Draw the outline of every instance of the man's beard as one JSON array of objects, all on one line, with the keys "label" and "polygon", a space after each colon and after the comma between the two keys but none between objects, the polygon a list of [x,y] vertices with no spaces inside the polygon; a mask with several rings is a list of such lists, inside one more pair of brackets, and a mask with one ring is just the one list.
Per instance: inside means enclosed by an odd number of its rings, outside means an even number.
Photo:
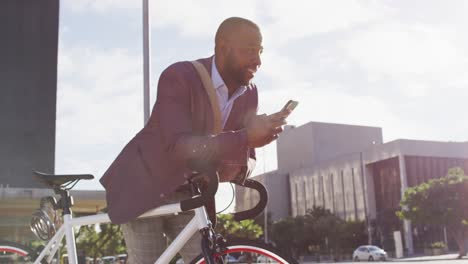
[{"label": "man's beard", "polygon": [[236,67],[237,63],[231,51],[226,58],[226,71],[233,81],[234,81],[240,86],[244,86],[249,84],[251,80],[246,80],[245,74],[245,70],[240,67]]}]

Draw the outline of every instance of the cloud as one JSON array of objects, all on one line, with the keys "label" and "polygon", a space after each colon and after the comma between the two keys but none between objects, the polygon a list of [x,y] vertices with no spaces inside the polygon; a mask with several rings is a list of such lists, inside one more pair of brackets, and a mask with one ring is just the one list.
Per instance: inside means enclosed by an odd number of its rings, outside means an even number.
[{"label": "cloud", "polygon": [[[346,29],[375,19],[387,12],[387,8],[378,2],[374,1],[340,0],[318,1],[299,0],[290,2],[280,1],[258,1],[242,0],[231,2],[212,0],[198,1],[181,0],[177,1],[149,1],[150,11],[152,19],[152,26],[157,29],[167,27],[174,28],[182,35],[198,38],[203,37],[211,37],[221,21],[228,17],[237,16],[248,18],[262,25],[266,34],[277,43],[282,43],[295,40],[313,34]],[[106,14],[118,11],[142,9],[141,1],[125,0],[70,0],[65,2],[65,6],[75,12],[96,12],[100,14]]]},{"label": "cloud", "polygon": [[219,25],[225,18],[233,16],[240,16],[256,20],[258,11],[256,2],[245,0],[239,0],[234,2],[228,1],[219,1],[215,0],[199,1],[183,0],[185,1],[164,1],[157,3],[151,5],[152,24],[155,28],[172,27],[176,28],[180,34],[188,37],[197,38],[206,37],[212,39],[216,30]]},{"label": "cloud", "polygon": [[382,25],[377,25],[368,30],[362,32],[358,32],[356,36],[342,43],[343,48],[346,49],[350,58],[359,63],[367,72],[398,78],[406,78],[414,76],[428,75],[444,73],[451,70],[458,62],[458,56],[459,52],[454,38],[445,32],[429,27],[422,25],[409,25],[396,22]]},{"label": "cloud", "polygon": [[[336,88],[311,86],[298,88],[300,86],[292,83],[290,85],[295,89],[276,89],[272,91],[262,91],[261,85],[259,88],[260,113],[273,113],[279,110],[290,99],[299,100],[299,105],[290,116],[288,119],[288,124],[298,126],[305,124],[312,121],[382,127],[386,140],[398,138],[402,130],[406,131],[415,129],[412,123],[407,123],[393,113],[392,109],[387,106],[386,103],[377,98],[366,96],[356,96],[341,92]],[[266,171],[277,169],[276,150],[274,143],[261,149],[257,150],[258,155],[257,166],[253,174],[260,174]]]},{"label": "cloud", "polygon": [[[169,28],[173,28],[181,35],[194,38],[212,37],[221,21],[228,17],[235,16],[241,16],[255,20],[260,12],[256,6],[255,2],[247,0],[239,0],[234,2],[230,2],[213,0],[202,1],[181,0],[177,1],[149,1],[151,20],[151,25],[154,29]],[[126,0],[71,0],[66,2],[68,8],[75,12],[85,13],[86,12],[96,12],[100,14],[108,14],[117,11],[126,11],[138,9],[141,14],[142,7],[142,1]]]},{"label": "cloud", "polygon": [[339,0],[323,1],[312,1],[305,0],[301,1],[266,1],[264,6],[266,15],[269,19],[265,21],[267,38],[277,45],[284,45],[307,37],[313,35],[338,31],[348,30],[359,25],[375,20],[384,15],[388,11],[384,6],[375,1],[343,1]]},{"label": "cloud", "polygon": [[[243,16],[257,21],[263,30],[266,47],[262,66],[256,80],[260,90],[260,111],[270,113],[278,111],[288,99],[297,99],[301,103],[288,120],[292,124],[299,125],[312,121],[378,126],[382,127],[385,141],[401,138],[440,140],[467,140],[468,123],[464,122],[465,100],[468,96],[468,78],[465,72],[468,67],[468,54],[465,47],[468,43],[468,35],[463,34],[468,20],[463,2],[440,5],[437,1],[410,2],[378,1],[248,1],[227,2],[211,1],[150,1],[153,31],[157,40],[152,44],[165,53],[158,56],[152,69],[158,76],[162,64],[171,63],[183,55],[195,56],[203,47],[212,47],[214,32],[221,21],[228,16]],[[92,38],[103,33],[83,34],[97,29],[81,29],[71,22],[66,31],[66,41],[60,41],[57,136],[57,172],[93,172],[99,177],[123,146],[142,127],[141,56],[137,47],[125,47],[104,37]],[[126,19],[108,20],[114,23],[108,30],[120,30],[122,35],[140,30],[141,1],[124,0],[116,1],[73,0],[64,2],[65,12],[71,11],[70,17],[62,17],[61,22],[85,17],[91,22],[99,16],[121,16]],[[256,172],[268,171],[276,168],[276,147],[272,145],[259,150],[259,162]]]},{"label": "cloud", "polygon": [[94,11],[103,14],[111,12],[117,9],[124,10],[141,8],[142,4],[140,3],[143,1],[123,0],[68,0],[63,2],[65,8],[77,13],[84,12]]},{"label": "cloud", "polygon": [[[90,48],[69,46],[66,42],[60,46],[59,57],[57,109],[56,168],[56,173],[93,173],[98,179],[124,145],[143,126],[142,107],[142,86],[141,63],[139,57],[126,50],[120,49],[103,50]],[[84,183],[80,185],[97,188],[96,183]]]}]

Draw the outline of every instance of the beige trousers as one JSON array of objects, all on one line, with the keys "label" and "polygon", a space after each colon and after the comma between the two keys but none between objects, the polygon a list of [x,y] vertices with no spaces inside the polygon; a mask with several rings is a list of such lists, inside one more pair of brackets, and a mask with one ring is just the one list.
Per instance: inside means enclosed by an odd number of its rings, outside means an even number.
[{"label": "beige trousers", "polygon": [[[190,221],[194,215],[193,210],[175,215],[139,219],[135,219],[127,223],[122,225],[123,233],[127,248],[128,259],[127,263],[132,264],[145,264],[154,263],[170,243]],[[185,245],[180,252],[185,264],[189,263],[197,256],[201,253],[201,235],[197,232]],[[176,192],[168,197],[166,204],[177,202],[188,198],[189,195]]]}]

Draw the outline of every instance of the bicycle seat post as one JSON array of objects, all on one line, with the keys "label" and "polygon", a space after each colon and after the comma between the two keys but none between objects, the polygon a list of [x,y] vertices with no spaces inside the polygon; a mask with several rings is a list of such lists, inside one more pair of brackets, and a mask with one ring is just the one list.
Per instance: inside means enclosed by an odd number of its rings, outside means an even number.
[{"label": "bicycle seat post", "polygon": [[55,193],[59,195],[60,195],[60,199],[58,202],[59,206],[62,210],[62,216],[67,215],[72,215],[72,212],[71,208],[74,204],[73,197],[70,195],[69,190],[63,189],[59,187],[55,187],[54,190]]},{"label": "bicycle seat post", "polygon": [[68,260],[72,263],[77,263],[77,256],[75,242],[75,237],[73,227],[70,223],[72,216],[72,212],[71,208],[73,205],[73,198],[70,194],[68,189],[63,189],[65,188],[58,187],[54,188],[55,193],[60,195],[60,199],[58,203],[60,208],[62,209],[62,214],[65,226],[65,234],[67,249],[68,256]]}]

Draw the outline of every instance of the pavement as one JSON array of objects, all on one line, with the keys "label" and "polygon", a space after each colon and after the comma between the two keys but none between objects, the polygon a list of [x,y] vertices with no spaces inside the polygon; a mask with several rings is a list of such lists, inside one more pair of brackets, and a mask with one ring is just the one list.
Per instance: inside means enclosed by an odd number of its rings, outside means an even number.
[{"label": "pavement", "polygon": [[[450,254],[446,254],[434,256],[429,256],[423,255],[407,257],[399,259],[389,259],[388,262],[398,263],[417,262],[431,262],[434,264],[443,263],[447,263],[454,264],[463,263],[468,264],[468,256],[465,256],[461,259],[457,259],[458,253],[448,253]],[[316,263],[318,262],[300,262],[303,264],[309,264]],[[354,263],[351,261],[341,261],[338,263]],[[324,261],[320,263],[335,263],[333,262],[329,262]]]},{"label": "pavement", "polygon": [[[427,261],[431,261],[450,260],[456,260],[459,254],[457,253],[448,253],[450,254],[446,254],[434,256],[427,256],[421,255],[423,256],[417,256],[409,257],[398,259],[394,259],[391,261],[406,262],[412,262]],[[468,256],[465,255],[461,260],[467,261],[468,264]]]}]

